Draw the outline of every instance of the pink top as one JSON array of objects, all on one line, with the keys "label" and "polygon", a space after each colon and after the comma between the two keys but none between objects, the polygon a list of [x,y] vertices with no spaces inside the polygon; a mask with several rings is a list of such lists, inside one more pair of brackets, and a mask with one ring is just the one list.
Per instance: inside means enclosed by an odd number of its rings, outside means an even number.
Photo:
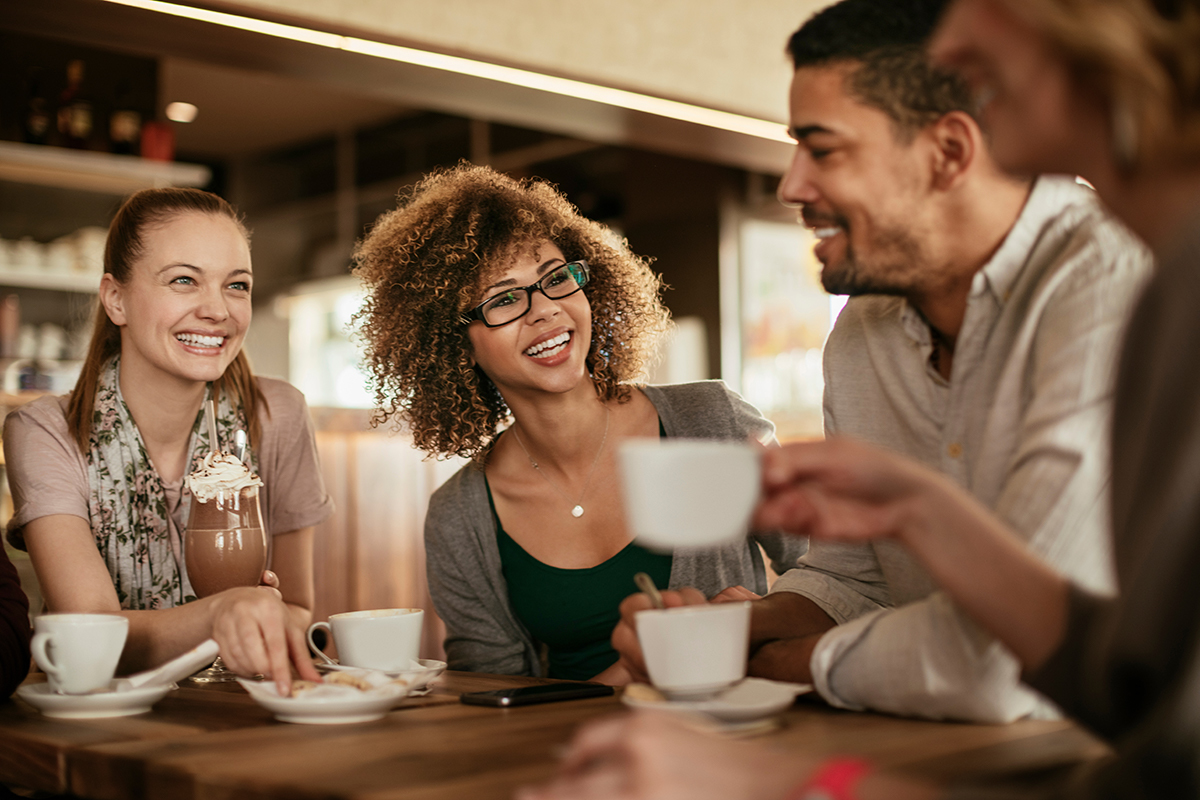
[{"label": "pink top", "polygon": [[[63,513],[89,520],[89,492],[85,457],[69,434],[65,416],[67,397],[42,397],[10,413],[5,422],[3,441],[15,512],[8,524],[8,539],[15,546],[24,550],[23,526],[33,519]],[[263,428],[262,442],[256,446],[257,467],[264,482],[263,505],[264,522],[270,535],[289,532],[318,524],[332,514],[333,504],[324,486],[318,460],[312,422],[302,393],[284,381],[259,377],[258,384],[267,401],[269,416],[260,412]],[[178,556],[183,514],[182,479],[169,484],[164,481],[172,546]]]}]

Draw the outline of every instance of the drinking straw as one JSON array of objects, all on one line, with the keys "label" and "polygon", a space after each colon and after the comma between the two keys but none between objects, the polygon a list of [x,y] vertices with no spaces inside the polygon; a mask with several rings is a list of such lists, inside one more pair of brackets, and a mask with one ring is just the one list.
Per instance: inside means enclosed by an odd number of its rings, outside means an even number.
[{"label": "drinking straw", "polygon": [[213,400],[210,396],[206,403],[206,418],[210,441],[210,450],[214,452],[220,452],[219,441],[218,443],[215,415],[215,409]]}]

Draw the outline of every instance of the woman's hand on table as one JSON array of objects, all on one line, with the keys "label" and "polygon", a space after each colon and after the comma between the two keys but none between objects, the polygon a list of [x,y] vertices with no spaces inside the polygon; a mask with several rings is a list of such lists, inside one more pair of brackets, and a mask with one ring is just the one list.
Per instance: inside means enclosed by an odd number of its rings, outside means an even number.
[{"label": "woman's hand on table", "polygon": [[294,663],[301,678],[314,681],[321,680],[311,660],[304,634],[295,624],[278,588],[278,579],[269,571],[263,576],[264,584],[257,587],[241,587],[227,590],[213,597],[212,637],[219,643],[222,658],[229,669],[241,675],[263,674],[273,679],[282,695],[290,694],[292,675],[291,668]]},{"label": "woman's hand on table", "polygon": [[762,599],[762,596],[740,585],[728,587],[712,597],[709,602],[714,603],[741,602],[758,600]]},{"label": "woman's hand on table", "polygon": [[815,760],[782,755],[763,746],[719,738],[670,713],[642,712],[599,720],[580,729],[564,754],[558,775],[546,785],[518,790],[516,800],[581,800],[599,798],[627,800],[776,800],[796,785],[817,765]]}]

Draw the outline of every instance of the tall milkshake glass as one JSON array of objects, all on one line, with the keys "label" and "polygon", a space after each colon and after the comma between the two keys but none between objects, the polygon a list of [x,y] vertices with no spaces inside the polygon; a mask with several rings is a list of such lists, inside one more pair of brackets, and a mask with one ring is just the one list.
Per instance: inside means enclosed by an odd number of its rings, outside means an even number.
[{"label": "tall milkshake glass", "polygon": [[[242,479],[240,487],[223,488],[215,492],[205,491],[203,469],[189,477],[192,493],[188,521],[184,537],[184,558],[189,580],[197,597],[202,598],[239,586],[257,586],[268,563],[268,542],[263,524],[259,499],[261,482],[231,456],[219,454],[216,458],[218,468],[234,464],[243,469],[250,480]],[[236,676],[226,668],[219,657],[212,666],[191,678],[198,682],[222,682],[235,680]],[[205,470],[215,466],[208,459]]]}]

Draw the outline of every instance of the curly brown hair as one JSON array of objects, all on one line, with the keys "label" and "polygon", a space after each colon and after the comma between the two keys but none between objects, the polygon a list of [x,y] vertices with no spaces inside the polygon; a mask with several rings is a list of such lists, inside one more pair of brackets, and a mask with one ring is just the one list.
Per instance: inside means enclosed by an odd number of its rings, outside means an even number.
[{"label": "curly brown hair", "polygon": [[663,284],[646,259],[635,255],[607,228],[584,217],[553,185],[538,179],[515,180],[492,169],[467,163],[433,172],[400,194],[397,208],[382,215],[355,249],[355,271],[368,291],[365,304],[355,318],[374,385],[377,408],[371,420],[375,426],[390,419],[408,428],[417,447],[433,456],[463,456],[482,461],[501,424],[511,417],[506,403],[488,377],[473,364],[471,347],[461,315],[482,300],[479,287],[509,266],[517,256],[549,240],[570,260],[586,259],[591,277],[583,290],[592,309],[592,338],[586,364],[599,398],[626,402],[631,394],[627,383],[642,376],[670,317],[660,299]]}]

